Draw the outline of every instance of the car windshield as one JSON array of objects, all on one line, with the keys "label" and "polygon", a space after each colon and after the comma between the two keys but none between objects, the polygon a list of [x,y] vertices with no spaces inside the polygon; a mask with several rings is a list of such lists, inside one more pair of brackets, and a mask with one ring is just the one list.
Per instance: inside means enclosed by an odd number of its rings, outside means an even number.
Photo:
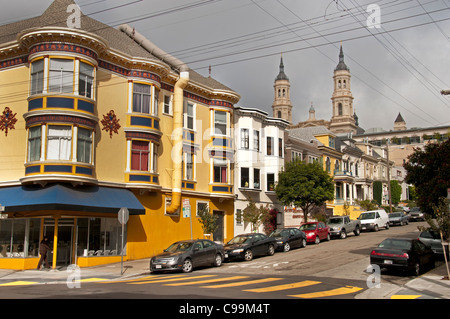
[{"label": "car windshield", "polygon": [[236,236],[227,243],[230,244],[242,244],[250,242],[251,238],[251,236]]},{"label": "car windshield", "polygon": [[410,212],[420,212],[420,208],[418,207],[415,207],[411,208]]},{"label": "car windshield", "polygon": [[342,222],[342,218],[330,218],[327,223],[328,224],[341,224]]},{"label": "car windshield", "polygon": [[278,229],[274,231],[273,231],[271,235],[269,236],[272,237],[285,237],[289,235],[289,230],[285,229]]},{"label": "car windshield", "polygon": [[305,230],[315,230],[317,225],[315,224],[304,224],[300,226],[300,230],[304,231]]},{"label": "car windshield", "polygon": [[402,214],[400,213],[392,213],[388,216],[391,217],[402,217]]},{"label": "car windshield", "polygon": [[359,216],[358,219],[363,220],[370,219],[374,219],[375,217],[375,213],[373,212],[369,213],[364,213]]},{"label": "car windshield", "polygon": [[407,250],[411,248],[411,242],[410,240],[398,239],[387,239],[380,243],[378,247],[381,248],[390,249],[394,249]]},{"label": "car windshield", "polygon": [[164,251],[168,252],[172,252],[170,253],[176,252],[180,252],[187,251],[193,244],[193,242],[176,242],[170,246]]}]

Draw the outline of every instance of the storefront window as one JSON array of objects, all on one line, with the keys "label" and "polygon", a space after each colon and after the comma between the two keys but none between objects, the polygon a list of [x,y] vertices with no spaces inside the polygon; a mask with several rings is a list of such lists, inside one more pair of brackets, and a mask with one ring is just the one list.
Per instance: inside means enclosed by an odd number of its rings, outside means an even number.
[{"label": "storefront window", "polygon": [[[0,258],[9,257],[17,258],[26,257],[37,257],[38,255],[40,224],[40,219],[10,219],[6,220],[0,220]],[[28,243],[25,242],[26,238],[28,238]]]},{"label": "storefront window", "polygon": [[[78,256],[114,256],[121,255],[122,231],[122,227],[118,220],[114,218],[80,218],[78,221],[78,241],[77,250]],[[126,248],[126,229],[125,227],[124,241],[124,245]],[[123,254],[126,254],[125,249]]]}]

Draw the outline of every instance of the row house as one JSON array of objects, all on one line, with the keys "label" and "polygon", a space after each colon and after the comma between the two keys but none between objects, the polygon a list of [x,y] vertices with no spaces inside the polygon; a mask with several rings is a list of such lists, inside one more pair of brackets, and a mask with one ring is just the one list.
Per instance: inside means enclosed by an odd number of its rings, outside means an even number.
[{"label": "row house", "polygon": [[[74,264],[82,267],[121,261],[122,254],[126,260],[146,258],[158,253],[177,240],[203,237],[203,231],[197,215],[198,209],[206,207],[218,218],[220,227],[213,236],[216,241],[226,241],[234,236],[234,219],[233,108],[240,98],[237,93],[210,77],[206,78],[190,69],[181,61],[165,53],[130,26],[123,25],[116,29],[84,15],[72,0],[55,0],[40,16],[0,26],[0,122],[0,204],[2,208],[0,223],[0,268],[31,269],[37,267],[39,243],[44,236],[50,237],[53,253],[50,257],[51,266]],[[123,239],[118,213],[122,209],[129,214]]]},{"label": "row house", "polygon": [[[267,113],[258,109],[252,108],[247,108],[239,106],[234,108],[234,124],[236,140],[235,146],[235,234],[252,231],[252,227],[244,221],[243,214],[244,210],[250,202],[255,203],[258,207],[262,206],[282,212],[284,207],[277,201],[274,187],[278,180],[278,173],[283,168],[286,154],[285,149],[286,138],[285,133],[285,129],[288,125],[287,121],[281,119],[269,117]],[[263,231],[263,225],[259,225],[258,231]],[[280,223],[280,219],[276,222]]]}]

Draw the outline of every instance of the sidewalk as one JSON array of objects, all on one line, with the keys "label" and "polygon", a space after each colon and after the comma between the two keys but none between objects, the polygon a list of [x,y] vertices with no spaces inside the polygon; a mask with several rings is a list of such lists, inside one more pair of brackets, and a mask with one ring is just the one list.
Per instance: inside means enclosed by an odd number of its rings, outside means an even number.
[{"label": "sidewalk", "polygon": [[[450,280],[443,280],[442,278],[448,275],[444,264],[414,279],[413,279],[403,286],[395,285],[381,281],[381,288],[376,288],[366,289],[355,297],[357,299],[450,299]],[[128,278],[141,275],[149,275],[149,259],[140,259],[142,260],[126,261],[123,264],[123,275],[121,275],[121,263],[110,264],[85,268],[81,268],[79,274],[79,281],[86,281],[115,280]],[[68,278],[74,272],[68,271],[67,266],[56,270],[33,270],[17,271],[0,269],[0,287],[6,285],[21,285],[42,283],[66,283]]]}]

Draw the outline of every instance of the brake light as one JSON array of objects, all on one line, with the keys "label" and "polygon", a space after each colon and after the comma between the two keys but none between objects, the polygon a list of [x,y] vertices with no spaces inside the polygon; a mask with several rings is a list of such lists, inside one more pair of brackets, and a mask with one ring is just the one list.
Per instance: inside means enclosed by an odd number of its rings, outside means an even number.
[{"label": "brake light", "polygon": [[408,258],[409,258],[409,255],[407,253],[399,254],[394,254],[384,253],[376,252],[374,249],[371,253],[372,256],[376,256],[391,257]]}]

